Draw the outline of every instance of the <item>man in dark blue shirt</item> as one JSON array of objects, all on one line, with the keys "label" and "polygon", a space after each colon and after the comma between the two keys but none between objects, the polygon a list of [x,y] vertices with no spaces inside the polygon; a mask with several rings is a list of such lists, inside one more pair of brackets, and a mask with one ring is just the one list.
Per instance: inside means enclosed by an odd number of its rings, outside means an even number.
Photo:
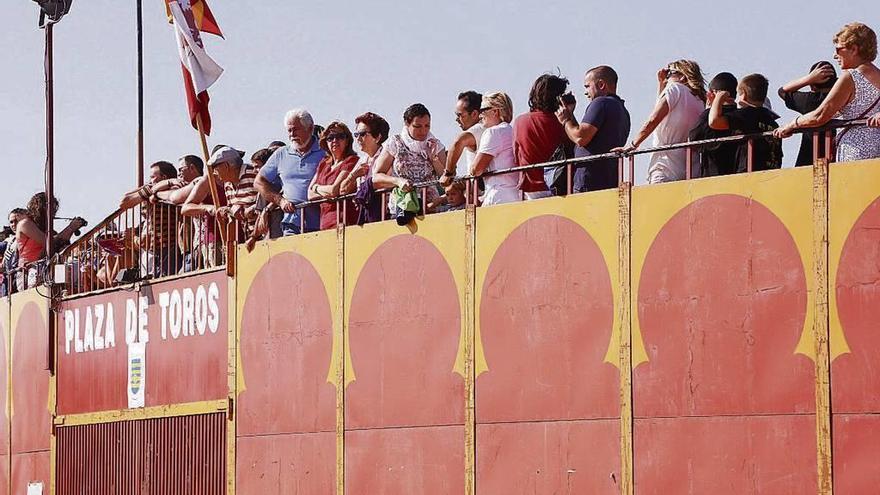
[{"label": "man in dark blue shirt", "polygon": [[[625,146],[631,127],[630,117],[623,100],[616,95],[618,74],[610,66],[599,66],[586,71],[584,84],[585,94],[590,101],[580,125],[575,120],[572,113],[572,107],[561,106],[556,115],[565,128],[566,134],[576,144],[575,157],[584,157],[608,153],[611,149]],[[572,192],[581,192],[613,188],[618,186],[618,158],[608,158],[575,166]]]}]

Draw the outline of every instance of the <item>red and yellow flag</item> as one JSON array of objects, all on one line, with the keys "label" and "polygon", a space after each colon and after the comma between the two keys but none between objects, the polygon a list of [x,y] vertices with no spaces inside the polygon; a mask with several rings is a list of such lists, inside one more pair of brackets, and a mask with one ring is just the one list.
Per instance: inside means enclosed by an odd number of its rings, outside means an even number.
[{"label": "red and yellow flag", "polygon": [[[185,91],[190,118],[193,126],[208,135],[211,131],[211,120],[208,107],[210,99],[207,91],[219,78],[224,71],[205,51],[197,21],[198,17],[192,9],[192,0],[166,0],[175,30],[175,35],[178,45],[185,87]],[[203,0],[197,1],[203,7],[201,13],[211,14]],[[211,24],[215,30],[215,34],[221,35],[211,15]],[[207,27],[206,17],[202,15],[203,27]]]},{"label": "red and yellow flag", "polygon": [[[210,9],[204,0],[178,0],[183,10],[191,10],[195,23],[197,29],[202,32],[216,35],[222,38],[223,35]],[[170,6],[171,0],[165,0],[167,16],[170,24],[174,22]]]}]

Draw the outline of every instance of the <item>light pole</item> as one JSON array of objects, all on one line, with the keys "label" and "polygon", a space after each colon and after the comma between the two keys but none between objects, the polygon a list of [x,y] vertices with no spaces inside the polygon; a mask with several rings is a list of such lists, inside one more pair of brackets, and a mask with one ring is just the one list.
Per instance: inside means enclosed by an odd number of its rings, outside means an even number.
[{"label": "light pole", "polygon": [[[33,0],[40,5],[39,25],[45,32],[44,64],[45,82],[46,112],[46,154],[45,191],[47,202],[47,211],[45,247],[47,273],[52,267],[51,261],[54,254],[52,237],[54,223],[54,89],[53,72],[54,68],[53,59],[53,27],[70,9],[73,0]],[[56,322],[54,317],[55,291],[54,286],[50,285],[50,295],[47,323],[48,328],[46,368],[54,375]],[[51,272],[44,275],[55,276]]]}]

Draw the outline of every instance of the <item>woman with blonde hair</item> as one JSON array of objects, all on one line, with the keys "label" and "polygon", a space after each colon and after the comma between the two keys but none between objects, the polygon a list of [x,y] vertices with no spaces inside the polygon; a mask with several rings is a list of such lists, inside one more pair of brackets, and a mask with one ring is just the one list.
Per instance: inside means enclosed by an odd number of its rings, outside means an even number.
[{"label": "woman with blonde hair", "polygon": [[848,120],[869,118],[869,124],[876,127],[848,128],[840,131],[837,137],[837,162],[861,160],[880,157],[880,130],[876,126],[880,125],[880,118],[876,117],[880,109],[880,69],[873,63],[877,55],[877,40],[875,32],[863,23],[851,23],[844,26],[833,38],[835,46],[835,57],[843,72],[825,99],[816,110],[794,119],[791,123],[779,128],[776,132],[777,137],[789,137],[797,128],[809,128],[822,126],[832,119]]},{"label": "woman with blonde hair", "polygon": [[[655,108],[630,145],[612,150],[620,152],[630,152],[638,148],[649,135],[654,134],[653,147],[686,142],[690,131],[697,125],[700,115],[705,110],[706,95],[705,82],[699,66],[696,62],[689,60],[677,60],[660,69],[657,74],[658,82],[658,99]],[[648,171],[648,182],[652,184],[686,179],[687,148],[654,152]]]},{"label": "woman with blonde hair", "polygon": [[[480,116],[484,129],[477,148],[477,153],[471,165],[470,175],[479,176],[487,172],[494,172],[511,168],[515,166],[513,147],[514,141],[513,127],[509,124],[513,118],[513,106],[510,97],[501,91],[483,95],[480,107]],[[484,206],[522,200],[519,188],[519,172],[488,176],[484,178],[485,191],[481,199]]]}]

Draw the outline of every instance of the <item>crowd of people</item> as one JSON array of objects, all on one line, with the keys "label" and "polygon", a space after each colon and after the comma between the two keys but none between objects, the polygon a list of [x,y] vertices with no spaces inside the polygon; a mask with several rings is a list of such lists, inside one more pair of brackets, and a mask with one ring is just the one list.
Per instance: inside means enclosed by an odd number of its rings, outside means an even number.
[{"label": "crowd of people", "polygon": [[[839,75],[830,61],[817,61],[806,75],[783,85],[777,92],[787,107],[800,114],[790,123],[780,126],[768,98],[769,79],[758,73],[739,78],[728,72],[717,73],[707,84],[700,66],[692,60],[674,60],[657,71],[657,104],[630,141],[631,116],[618,92],[618,73],[606,64],[587,69],[583,84],[588,103],[580,120],[575,117],[576,98],[569,92],[569,80],[558,74],[541,74],[531,86],[527,111],[516,116],[511,99],[505,92],[461,91],[454,104],[455,120],[462,130],[447,148],[431,131],[431,112],[418,102],[404,111],[400,130],[393,133],[388,120],[370,111],[355,117],[353,131],[346,122],[334,121],[320,127],[305,108],[292,109],[283,117],[289,143],[274,141],[245,159],[245,153],[225,144],[214,147],[207,165],[195,155],[182,156],[176,167],[165,160],[152,164],[148,184],[126,194],[119,205],[124,209],[139,206],[143,211],[139,229],[123,235],[123,247],[135,246],[151,254],[140,260],[109,256],[94,266],[94,279],[108,285],[129,268],[155,277],[223,263],[225,226],[235,224],[238,231],[229,233],[251,245],[259,238],[290,235],[376,221],[387,216],[404,225],[418,214],[464,209],[470,195],[473,203],[485,206],[618,187],[618,156],[636,152],[651,135],[654,149],[647,172],[649,184],[777,168],[782,165],[781,139],[800,129],[820,128],[832,120],[868,120],[868,126],[819,131],[822,143],[827,133],[835,136],[836,156],[825,156],[826,149],[813,150],[813,133],[805,131],[795,166],[812,165],[815,156],[843,161],[880,157],[880,70],[873,64],[877,54],[876,33],[863,23],[850,23],[833,36]],[[26,239],[39,238],[40,208],[10,213],[19,267],[44,254]],[[663,146],[760,132],[761,137],[668,149]],[[598,158],[578,161],[571,168],[555,166],[503,173],[516,167],[593,156]],[[469,188],[468,177],[476,177],[478,187]]]}]

